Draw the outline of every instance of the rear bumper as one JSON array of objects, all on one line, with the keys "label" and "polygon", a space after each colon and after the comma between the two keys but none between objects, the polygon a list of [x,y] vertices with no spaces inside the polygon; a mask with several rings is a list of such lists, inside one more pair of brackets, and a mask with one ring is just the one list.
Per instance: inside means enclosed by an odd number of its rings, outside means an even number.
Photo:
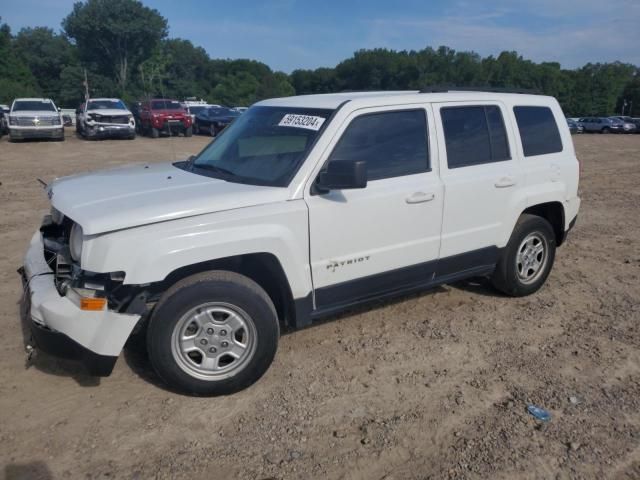
[{"label": "rear bumper", "polygon": [[44,127],[38,128],[20,128],[10,127],[10,134],[12,139],[25,139],[48,138],[56,138],[54,139],[64,138],[64,126],[55,126],[57,127],[45,128]]},{"label": "rear bumper", "polygon": [[39,348],[61,357],[78,359],[86,363],[88,368],[96,374],[108,374],[140,316],[119,313],[106,309],[102,311],[83,311],[71,299],[60,295],[55,285],[53,273],[44,259],[42,234],[38,231],[33,237],[24,261],[23,278],[27,291],[24,298],[27,304],[25,309],[32,323],[33,336]]}]

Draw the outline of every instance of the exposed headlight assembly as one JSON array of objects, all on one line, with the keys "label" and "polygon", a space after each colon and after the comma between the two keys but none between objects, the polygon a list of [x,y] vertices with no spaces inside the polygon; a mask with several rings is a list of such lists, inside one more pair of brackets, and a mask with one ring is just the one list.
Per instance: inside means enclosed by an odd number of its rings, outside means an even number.
[{"label": "exposed headlight assembly", "polygon": [[82,227],[76,223],[74,223],[71,229],[70,236],[69,247],[71,256],[73,260],[79,262],[81,258],[83,242],[83,234]]}]

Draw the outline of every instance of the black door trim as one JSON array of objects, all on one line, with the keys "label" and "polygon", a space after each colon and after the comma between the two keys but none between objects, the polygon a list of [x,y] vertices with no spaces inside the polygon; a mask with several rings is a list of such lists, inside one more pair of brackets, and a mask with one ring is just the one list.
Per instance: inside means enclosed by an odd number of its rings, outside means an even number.
[{"label": "black door trim", "polygon": [[296,299],[296,326],[306,326],[316,319],[340,312],[351,307],[372,301],[385,299],[428,289],[443,284],[471,277],[490,275],[494,270],[500,255],[500,248],[492,246],[434,261],[427,262],[340,283],[315,290],[316,309],[312,310],[311,300],[309,296],[302,299]]}]

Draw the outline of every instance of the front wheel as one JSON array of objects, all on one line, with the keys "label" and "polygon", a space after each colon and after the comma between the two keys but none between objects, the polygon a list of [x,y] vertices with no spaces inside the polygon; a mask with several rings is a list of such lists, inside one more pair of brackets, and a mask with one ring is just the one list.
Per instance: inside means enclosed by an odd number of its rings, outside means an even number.
[{"label": "front wheel", "polygon": [[198,395],[220,395],[229,394],[247,387],[257,381],[265,372],[272,362],[276,352],[279,335],[279,325],[274,305],[264,290],[252,280],[240,274],[224,271],[211,271],[189,277],[179,282],[167,291],[157,304],[149,324],[147,335],[147,346],[150,360],[157,373],[169,386],[182,392]]},{"label": "front wheel", "polygon": [[210,127],[209,132],[211,137],[215,137],[217,133],[216,128],[214,124],[211,124]]},{"label": "front wheel", "polygon": [[191,125],[190,127],[186,128],[184,132],[184,136],[187,137],[191,137],[193,134],[193,129]]},{"label": "front wheel", "polygon": [[508,295],[516,297],[529,295],[539,290],[546,280],[554,263],[556,246],[554,232],[548,221],[541,217],[524,213],[518,221],[507,245],[503,252],[492,277],[492,282],[495,288]]},{"label": "front wheel", "polygon": [[153,127],[151,127],[151,137],[155,139],[159,138],[159,131],[157,128]]},{"label": "front wheel", "polygon": [[602,134],[606,134],[610,133],[610,129],[608,127],[604,127],[601,131]]}]

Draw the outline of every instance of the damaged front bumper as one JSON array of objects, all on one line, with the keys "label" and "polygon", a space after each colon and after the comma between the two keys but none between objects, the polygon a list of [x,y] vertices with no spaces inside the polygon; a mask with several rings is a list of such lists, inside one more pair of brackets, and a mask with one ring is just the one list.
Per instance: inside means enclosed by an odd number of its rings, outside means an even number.
[{"label": "damaged front bumper", "polygon": [[54,281],[54,273],[45,260],[42,232],[36,232],[32,239],[21,270],[25,291],[25,310],[30,321],[33,339],[38,348],[55,356],[80,360],[92,375],[109,376],[120,353],[132,330],[140,318],[140,315],[117,313],[106,308],[100,311],[84,311],[67,296],[60,295]]},{"label": "damaged front bumper", "polygon": [[129,124],[106,124],[94,123],[90,125],[87,123],[85,130],[86,136],[90,138],[132,138],[135,134],[135,125]]}]

